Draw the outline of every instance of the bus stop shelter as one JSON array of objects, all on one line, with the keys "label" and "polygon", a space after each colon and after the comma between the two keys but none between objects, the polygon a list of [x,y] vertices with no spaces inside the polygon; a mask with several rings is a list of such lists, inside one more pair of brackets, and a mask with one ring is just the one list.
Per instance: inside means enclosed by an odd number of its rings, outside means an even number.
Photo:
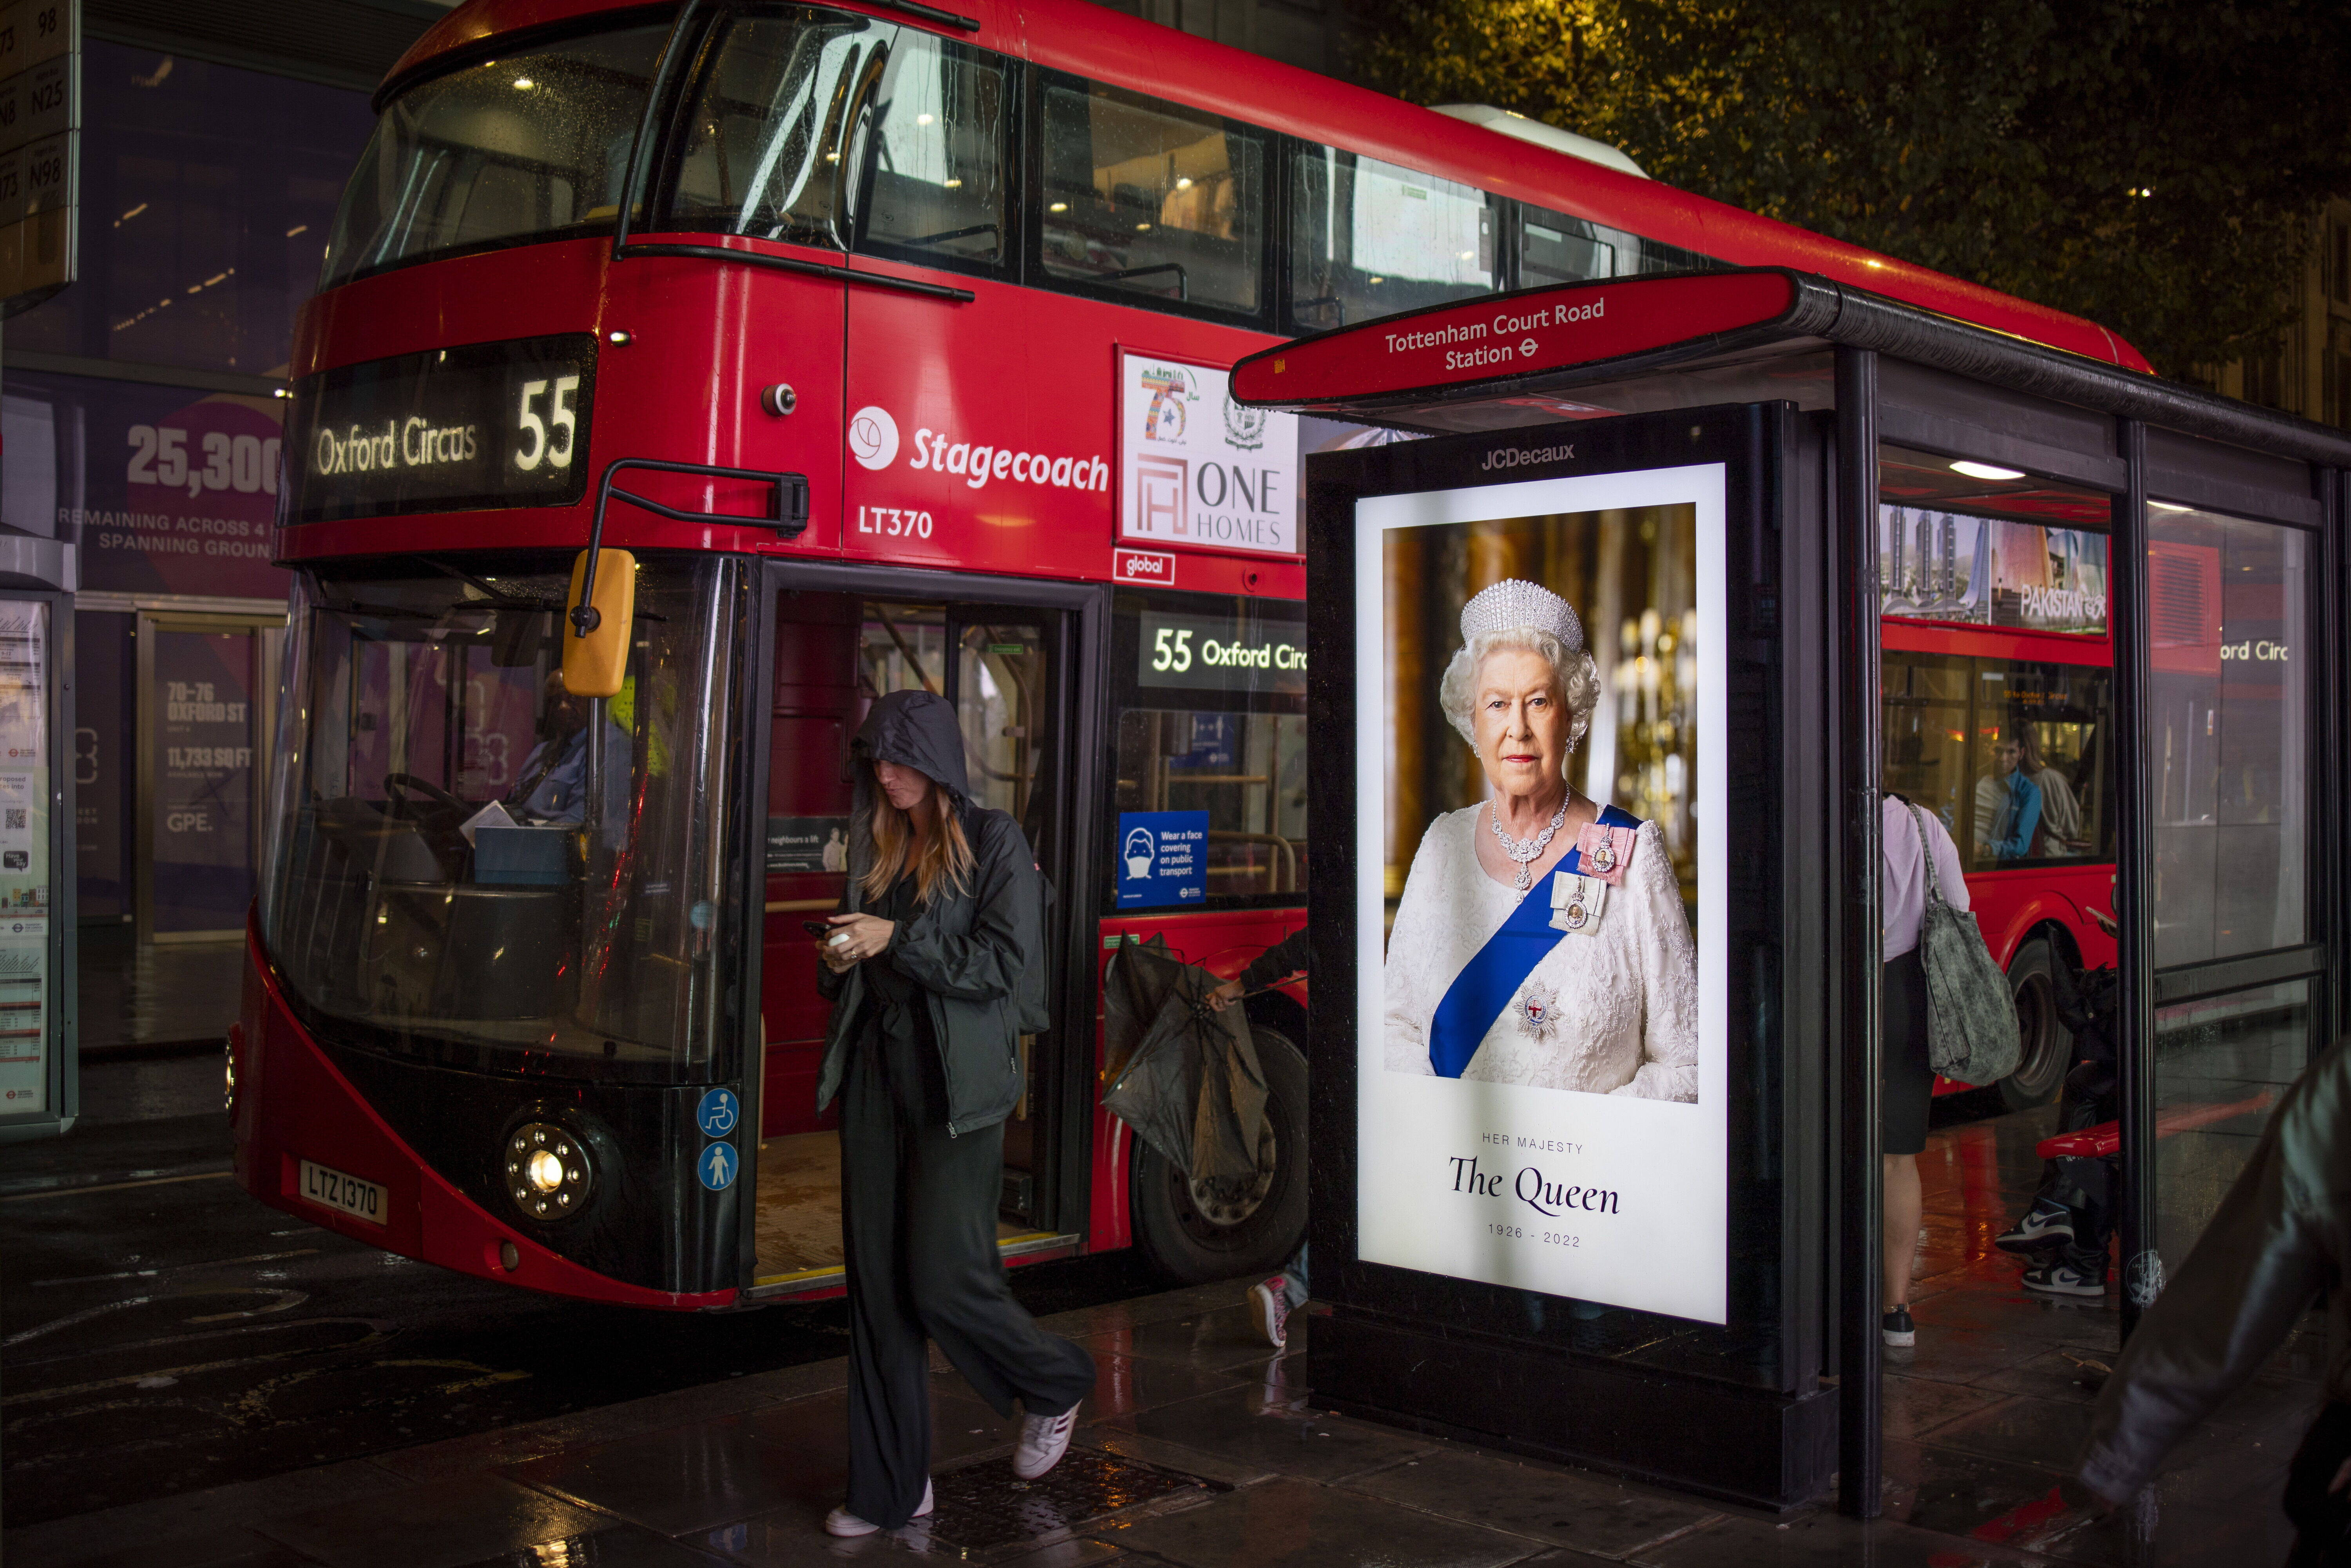
[{"label": "bus stop shelter", "polygon": [[[1941,624],[2111,666],[2110,698],[2074,726],[2106,760],[2073,779],[2106,846],[2038,873],[2112,937],[2074,944],[2080,967],[2115,964],[2116,1283],[2124,1334],[2187,1254],[2287,1082],[2343,1030],[2346,926],[2344,672],[2344,434],[1786,270],[1623,278],[1490,296],[1269,349],[1235,368],[1236,401],[1381,428],[1307,465],[1311,727],[1353,742],[1311,780],[1314,1009],[1312,1386],[1333,1408],[1778,1507],[1838,1490],[1847,1511],[1875,1515],[1879,1493],[1880,792],[1897,786],[1958,822],[1973,808],[1958,775],[2029,703],[1888,686],[1889,647]],[[1604,688],[1568,777],[1639,820],[1630,871],[1606,876],[1607,840],[1578,843],[1582,870],[1529,892],[1506,924],[1546,956],[1516,967],[1477,945],[1465,824],[1486,789],[1443,689],[1466,601],[1505,580],[1553,588],[1573,604]],[[1987,873],[2017,898],[2043,895],[2028,852]]]}]

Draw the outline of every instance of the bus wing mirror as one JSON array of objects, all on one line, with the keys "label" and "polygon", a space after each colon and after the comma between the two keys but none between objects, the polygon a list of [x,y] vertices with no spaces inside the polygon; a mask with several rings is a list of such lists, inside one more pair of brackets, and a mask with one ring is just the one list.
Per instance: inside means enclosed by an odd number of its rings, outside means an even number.
[{"label": "bus wing mirror", "polygon": [[621,691],[632,637],[635,562],[632,553],[622,549],[580,551],[572,570],[561,666],[566,691],[580,697],[611,697]]}]

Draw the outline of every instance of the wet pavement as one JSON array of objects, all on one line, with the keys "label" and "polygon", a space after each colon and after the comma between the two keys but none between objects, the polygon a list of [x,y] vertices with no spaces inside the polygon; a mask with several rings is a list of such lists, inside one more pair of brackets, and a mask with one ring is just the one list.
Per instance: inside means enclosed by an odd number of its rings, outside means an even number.
[{"label": "wet pavement", "polygon": [[[0,1146],[0,1516],[12,1528],[274,1477],[454,1437],[500,1430],[841,1355],[846,1348],[846,1314],[838,1301],[730,1314],[657,1315],[514,1290],[390,1255],[254,1201],[233,1182],[219,1054],[84,1063],[84,1118],[64,1137]],[[1015,1273],[1016,1290],[1040,1312],[1130,1296],[1156,1288],[1133,1253],[1036,1265]]]},{"label": "wet pavement", "polygon": [[[1071,1459],[1046,1482],[1022,1487],[1008,1469],[1016,1424],[1000,1418],[935,1360],[937,1511],[907,1532],[841,1543],[821,1535],[820,1519],[842,1495],[845,1364],[835,1359],[722,1377],[692,1387],[288,1470],[267,1479],[78,1513],[7,1533],[10,1568],[80,1568],[165,1563],[194,1568],[468,1568],[472,1565],[762,1565],[942,1561],[1060,1568],[1118,1561],[1213,1568],[1361,1564],[1381,1568],[1490,1568],[1620,1563],[1685,1568],[1755,1564],[2247,1564],[2281,1563],[2290,1541],[2276,1502],[2285,1463],[2316,1404],[2322,1334],[2314,1319],[2253,1385],[2197,1436],[2135,1509],[2099,1511],[2069,1480],[2097,1378],[2115,1355],[2116,1302],[2041,1301],[2020,1290],[2020,1262],[1991,1248],[2039,1174],[2031,1147],[2050,1121],[2040,1113],[1938,1132],[1926,1157],[1927,1237],[1914,1296],[1919,1346],[1886,1354],[1886,1517],[1865,1526],[1821,1506],[1774,1516],[1319,1412],[1307,1376],[1311,1315],[1301,1314],[1286,1352],[1256,1343],[1236,1286],[1208,1286],[1086,1307],[1046,1320],[1092,1349],[1101,1372]],[[637,1343],[684,1331],[674,1320],[633,1318]]]},{"label": "wet pavement", "polygon": [[179,1048],[220,1050],[239,1009],[246,950],[243,936],[182,944],[139,944],[128,925],[83,925],[78,935],[77,996],[80,1048],[86,1052],[138,1051]]}]

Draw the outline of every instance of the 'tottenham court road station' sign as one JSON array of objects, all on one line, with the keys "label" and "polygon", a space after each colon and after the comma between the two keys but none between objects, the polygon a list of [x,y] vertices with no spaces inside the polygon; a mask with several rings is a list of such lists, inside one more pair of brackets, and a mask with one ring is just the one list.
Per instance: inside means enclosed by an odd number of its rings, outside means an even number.
[{"label": "'tottenham court road station' sign", "polygon": [[1510,382],[1552,371],[1625,361],[1651,350],[1720,336],[1729,347],[1742,333],[1780,326],[1801,304],[1793,277],[1778,271],[1761,270],[1698,277],[1633,278],[1561,286],[1384,318],[1374,329],[1352,329],[1254,354],[1234,367],[1232,388],[1249,402],[1313,406],[1320,399],[1343,403],[1356,414],[1375,411],[1383,396]]}]

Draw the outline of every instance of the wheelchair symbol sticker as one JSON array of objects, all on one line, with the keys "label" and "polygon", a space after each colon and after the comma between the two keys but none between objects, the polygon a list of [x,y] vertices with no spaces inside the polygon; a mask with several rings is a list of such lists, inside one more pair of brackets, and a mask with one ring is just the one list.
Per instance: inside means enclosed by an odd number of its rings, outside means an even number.
[{"label": "wheelchair symbol sticker", "polygon": [[712,1089],[702,1097],[696,1112],[697,1124],[705,1135],[711,1137],[725,1137],[735,1129],[739,1120],[739,1103],[730,1090],[721,1087]]},{"label": "wheelchair symbol sticker", "polygon": [[715,1143],[705,1146],[697,1163],[697,1174],[703,1185],[713,1192],[725,1190],[733,1183],[739,1166],[739,1155],[730,1144]]}]

